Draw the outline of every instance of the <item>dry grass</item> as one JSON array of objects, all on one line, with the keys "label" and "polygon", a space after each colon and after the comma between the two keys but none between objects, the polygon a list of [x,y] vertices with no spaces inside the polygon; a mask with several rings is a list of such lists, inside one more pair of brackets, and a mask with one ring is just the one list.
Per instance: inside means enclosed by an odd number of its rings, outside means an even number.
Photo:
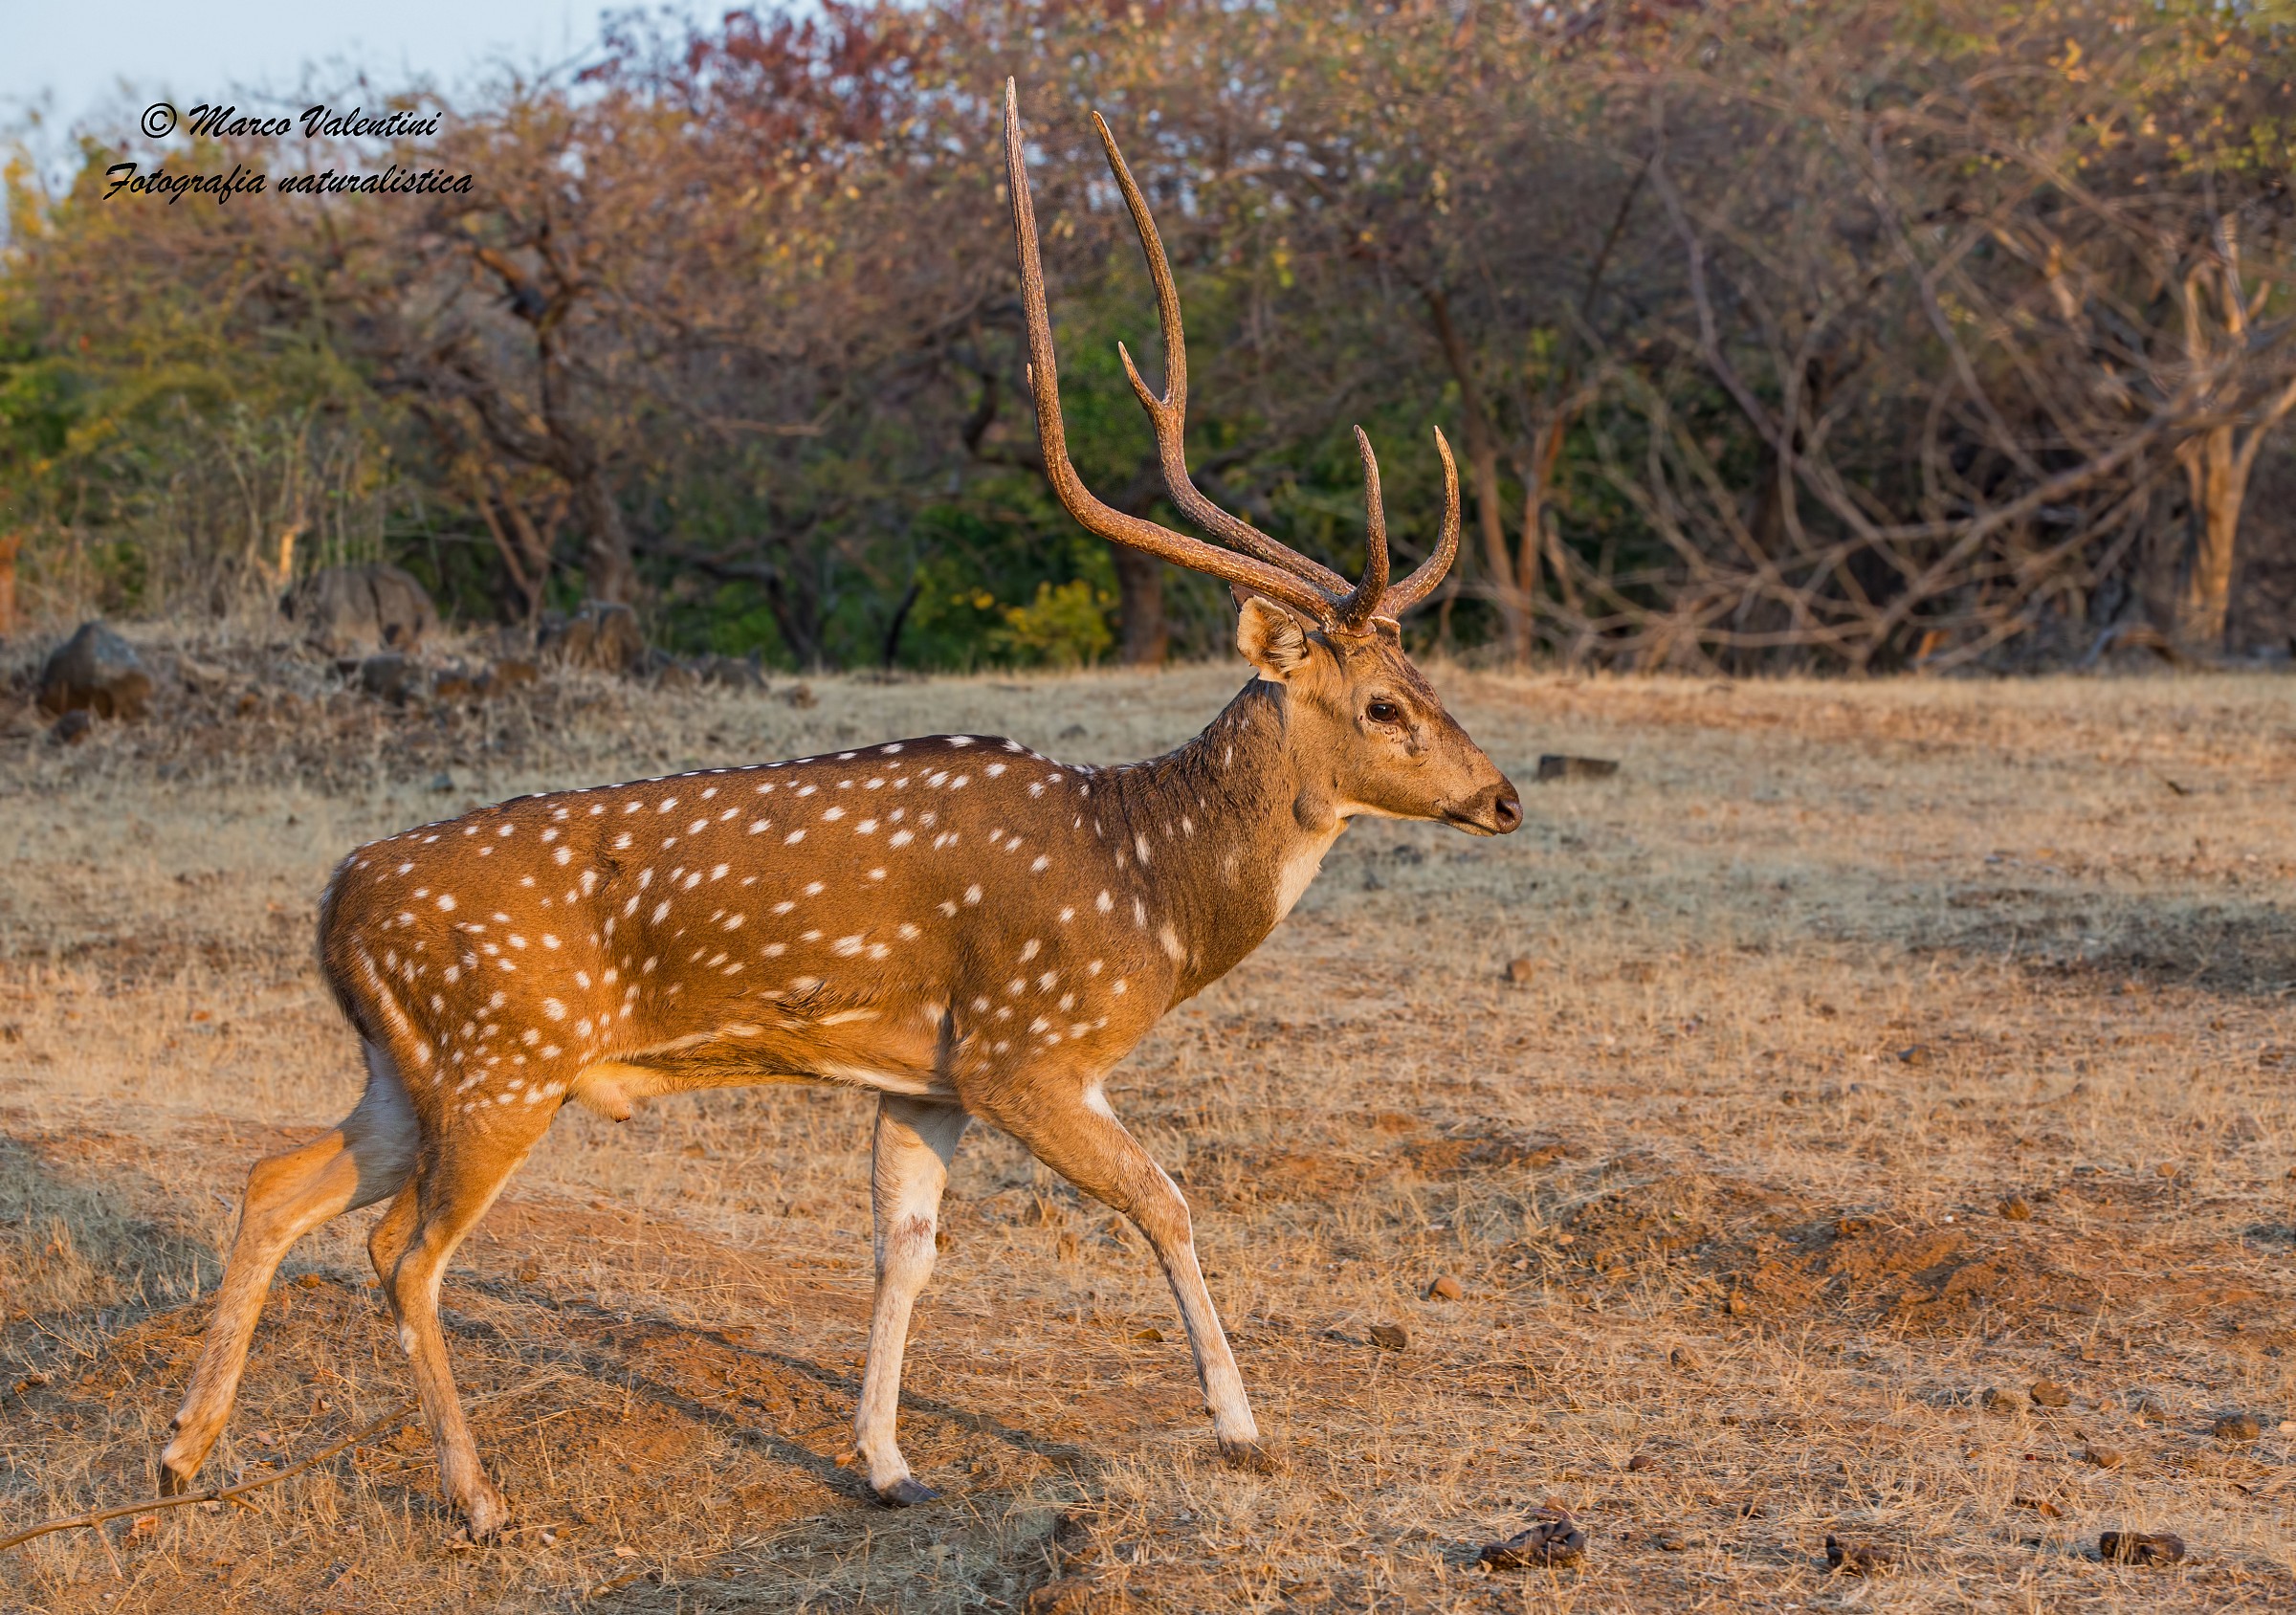
[{"label": "dry grass", "polygon": [[[1843,685],[1520,679],[1449,673],[1457,710],[1519,780],[1541,750],[1622,757],[1615,781],[1528,788],[1529,826],[1503,843],[1376,824],[1349,834],[1293,918],[1234,976],[1173,1016],[1119,1073],[1117,1105],[1184,1180],[1256,1405],[1290,1464],[1267,1480],[1217,1468],[1168,1299],[1138,1240],[994,1135],[970,1140],[951,1188],[952,1245],[917,1320],[903,1422],[912,1461],[950,1500],[900,1515],[864,1506],[843,1453],[867,1306],[866,1098],[774,1089],[667,1104],[618,1129],[571,1112],[461,1257],[446,1290],[457,1364],[487,1455],[524,1528],[483,1553],[450,1544],[425,1442],[405,1433],[260,1494],[257,1508],[46,1538],[0,1562],[0,1605],[53,1610],[1019,1608],[1055,1576],[1077,1578],[1068,1609],[2286,1608],[2295,1598],[2290,1168],[2296,684],[2259,677]],[[354,1052],[307,963],[314,896],[329,864],[358,840],[497,794],[947,728],[998,731],[1093,761],[1144,755],[1207,720],[1239,677],[1224,668],[1159,676],[818,686],[821,705],[564,683],[478,715],[392,715],[346,697],[237,716],[225,680],[160,723],[59,752],[20,717],[0,739],[0,1520],[147,1494],[249,1159],[335,1118],[356,1091]],[[259,1475],[390,1407],[408,1388],[371,1292],[356,1216],[290,1258],[214,1473]],[[1483,1576],[1473,1555],[1551,1497],[1576,1508],[1593,1537],[1582,1569]],[[2194,1550],[2174,1571],[2102,1565],[2094,1542],[2113,1527],[2176,1530]],[[1897,1574],[1869,1583],[1823,1575],[1825,1534],[1894,1548]],[[2219,1445],[2210,1422],[2230,1408],[2262,1420],[2260,1443]],[[2025,1387],[2045,1378],[2070,1390],[2063,1411],[2031,1407]],[[1404,1352],[1367,1343],[1378,1322],[1408,1328]],[[1446,1272],[1464,1299],[1420,1298]]]}]

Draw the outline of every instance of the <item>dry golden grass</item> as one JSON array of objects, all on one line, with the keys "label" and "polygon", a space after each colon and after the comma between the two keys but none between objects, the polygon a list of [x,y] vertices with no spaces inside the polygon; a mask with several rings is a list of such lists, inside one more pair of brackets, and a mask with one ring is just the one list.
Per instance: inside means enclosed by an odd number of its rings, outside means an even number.
[{"label": "dry golden grass", "polygon": [[[909,1455],[947,1502],[902,1515],[865,1506],[843,1454],[868,1302],[865,1096],[768,1089],[659,1105],[620,1129],[571,1111],[459,1259],[447,1286],[452,1347],[487,1459],[520,1512],[521,1530],[484,1552],[451,1543],[425,1441],[404,1432],[258,1494],[252,1512],[185,1511],[43,1539],[0,1561],[0,1606],[54,1611],[937,1608],[1061,1609],[2265,1609],[2296,1602],[2291,1107],[2296,683],[2254,676],[1849,685],[1517,679],[1451,671],[1440,678],[1468,726],[1522,782],[1542,750],[1621,757],[1615,781],[1530,787],[1522,833],[1479,843],[1424,827],[1358,826],[1263,952],[1165,1025],[1118,1073],[1116,1104],[1183,1182],[1261,1420],[1289,1456],[1269,1479],[1217,1467],[1167,1294],[1139,1240],[993,1134],[969,1139],[950,1191],[951,1247],[917,1318],[903,1412]],[[227,665],[169,719],[57,751],[20,715],[0,737],[0,1525],[148,1493],[250,1159],[335,1119],[357,1091],[355,1052],[308,962],[314,898],[328,867],[358,840],[501,794],[959,727],[1099,762],[1159,750],[1209,719],[1239,673],[817,685],[821,704],[561,682],[479,714],[393,715],[346,697],[235,713]],[[409,1394],[367,1279],[362,1214],[290,1257],[213,1474],[254,1476],[322,1446]],[[1577,1510],[1593,1541],[1578,1570],[1483,1575],[1474,1553],[1552,1497]],[[2175,1570],[2100,1564],[2095,1540],[2110,1528],[2175,1530],[2193,1548]],[[1825,1535],[1893,1549],[1898,1570],[1871,1582],[1823,1574]],[[2212,1439],[2225,1410],[2255,1414],[2260,1442]],[[2061,1411],[2030,1405],[2040,1380],[2069,1390]],[[1447,1272],[1463,1299],[1422,1298]]]}]

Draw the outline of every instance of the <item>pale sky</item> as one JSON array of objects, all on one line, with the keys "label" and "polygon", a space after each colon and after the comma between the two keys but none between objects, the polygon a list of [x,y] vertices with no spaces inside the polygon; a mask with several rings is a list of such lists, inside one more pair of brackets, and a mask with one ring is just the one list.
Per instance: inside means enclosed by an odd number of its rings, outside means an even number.
[{"label": "pale sky", "polygon": [[[506,65],[528,71],[589,58],[603,12],[639,8],[595,0],[364,0],[357,5],[284,0],[0,0],[0,135],[22,130],[32,110],[42,112],[42,148],[76,130],[124,140],[144,104],[166,99],[182,108],[221,98],[253,110],[276,97],[270,110],[294,112],[355,85],[362,73],[375,95],[408,88],[422,78],[449,91]],[[680,0],[673,10],[714,17],[724,6]]]}]

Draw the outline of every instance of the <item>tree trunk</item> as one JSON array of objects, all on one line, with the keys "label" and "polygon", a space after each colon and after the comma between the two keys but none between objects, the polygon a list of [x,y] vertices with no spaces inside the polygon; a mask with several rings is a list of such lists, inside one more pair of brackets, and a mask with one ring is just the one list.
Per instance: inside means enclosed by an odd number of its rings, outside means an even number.
[{"label": "tree trunk", "polygon": [[1527,664],[1532,649],[1531,601],[1509,551],[1499,499],[1497,441],[1472,370],[1471,360],[1452,322],[1446,299],[1440,291],[1427,290],[1424,296],[1440,347],[1461,391],[1464,440],[1476,513],[1492,595],[1501,616],[1501,653],[1510,665]]},{"label": "tree trunk", "polygon": [[17,561],[23,540],[21,532],[0,533],[0,637],[14,632],[16,614]]},{"label": "tree trunk", "polygon": [[2223,650],[2240,520],[2245,493],[2247,462],[2236,450],[2234,428],[2227,425],[2213,428],[2182,447],[2178,455],[2186,472],[2191,498],[2194,548],[2176,601],[2173,633],[2181,648],[2193,653],[2214,656]]},{"label": "tree trunk", "polygon": [[595,473],[581,479],[574,492],[585,539],[585,587],[589,598],[625,604],[636,598],[636,578],[629,536],[618,506],[603,476]]},{"label": "tree trunk", "polygon": [[1121,545],[1114,547],[1113,557],[1119,593],[1119,659],[1124,666],[1160,667],[1168,655],[1169,636],[1163,603],[1163,562]]}]

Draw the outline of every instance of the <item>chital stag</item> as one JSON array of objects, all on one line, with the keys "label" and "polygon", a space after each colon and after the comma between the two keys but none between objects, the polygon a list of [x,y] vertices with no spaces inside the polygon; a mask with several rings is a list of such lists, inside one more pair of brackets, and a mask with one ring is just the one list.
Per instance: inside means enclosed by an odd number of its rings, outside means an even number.
[{"label": "chital stag", "polygon": [[368,1082],[353,1112],[323,1138],[255,1164],[204,1351],[161,1462],[167,1484],[187,1488],[225,1423],[263,1296],[285,1250],[325,1219],[391,1197],[368,1245],[412,1369],[447,1494],[476,1537],[498,1530],[508,1508],[482,1470],[452,1383],[437,1310],[448,1258],[569,1099],[619,1119],[644,1097],[729,1085],[805,1080],[873,1090],[874,1303],[854,1429],[870,1488],[889,1504],[930,1500],[894,1441],[899,1374],[911,1308],[932,1270],[945,1169],[973,1117],[1006,1130],[1079,1188],[1133,1219],[1157,1253],[1177,1299],[1222,1454],[1248,1467],[1268,1461],[1197,1258],[1182,1195],[1117,1119],[1102,1086],[1112,1069],[1168,1009],[1230,970],[1287,915],[1351,818],[1367,813],[1506,834],[1521,818],[1515,790],[1453,720],[1402,650],[1396,619],[1433,588],[1455,552],[1459,497],[1447,449],[1440,546],[1413,575],[1391,586],[1376,465],[1360,433],[1370,529],[1364,573],[1354,585],[1204,500],[1183,464],[1185,362],[1179,301],[1152,218],[1104,123],[1099,132],[1141,238],[1159,305],[1167,381],[1159,398],[1124,361],[1153,424],[1173,499],[1227,548],[1110,509],[1084,488],[1066,454],[1052,341],[1016,109],[1007,89],[1006,162],[1044,458],[1064,505],[1092,532],[1230,582],[1241,599],[1238,643],[1255,676],[1202,735],[1165,757],[1115,769],[1054,763],[1015,741],[955,735],[508,802],[363,847],[337,871],[320,907],[324,975],[364,1044]]}]

